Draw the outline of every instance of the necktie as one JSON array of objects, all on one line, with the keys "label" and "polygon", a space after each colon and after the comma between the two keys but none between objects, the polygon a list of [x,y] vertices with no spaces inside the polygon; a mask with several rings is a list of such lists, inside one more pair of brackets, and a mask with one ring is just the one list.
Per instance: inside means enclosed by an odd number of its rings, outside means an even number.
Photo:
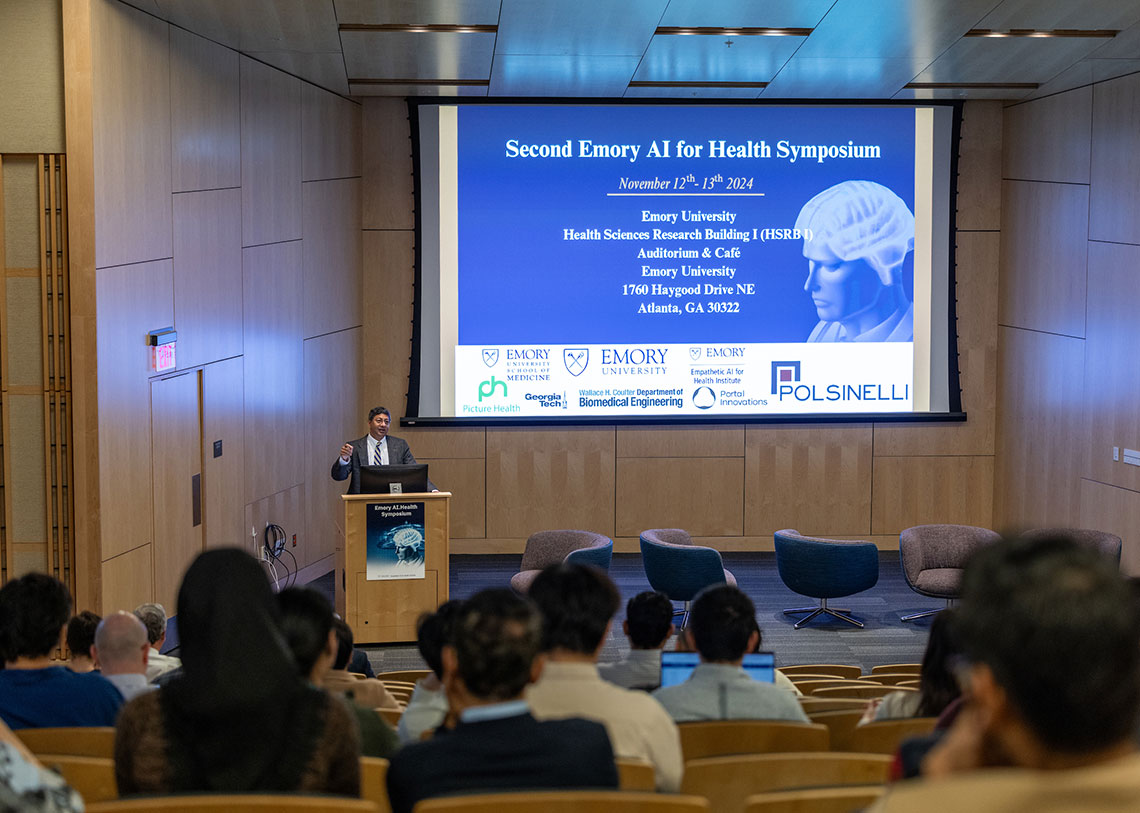
[{"label": "necktie", "polygon": [[377,443],[374,448],[374,457],[373,464],[377,466],[382,465],[381,451],[381,447],[380,443]]}]

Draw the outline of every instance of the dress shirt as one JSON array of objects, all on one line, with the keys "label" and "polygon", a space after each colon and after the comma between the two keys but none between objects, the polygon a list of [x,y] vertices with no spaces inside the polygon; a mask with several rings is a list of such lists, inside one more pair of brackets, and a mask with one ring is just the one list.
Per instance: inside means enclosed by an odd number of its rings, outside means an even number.
[{"label": "dress shirt", "polygon": [[661,649],[631,649],[625,659],[614,662],[598,664],[598,671],[601,677],[610,683],[630,689],[651,689],[660,686],[660,669]]},{"label": "dress shirt", "polygon": [[444,720],[449,710],[449,704],[443,689],[435,690],[426,688],[422,680],[417,683],[404,711],[400,718],[397,730],[401,743],[406,744],[420,741],[424,732],[436,729]]},{"label": "dress shirt", "polygon": [[694,670],[689,679],[678,685],[658,689],[653,695],[677,722],[729,719],[782,720],[797,722],[811,722],[792,692],[772,684],[753,680],[741,666],[713,663],[701,663]]},{"label": "dress shirt", "polygon": [[124,674],[104,675],[121,693],[125,703],[140,694],[158,689],[156,685],[148,683],[146,675],[139,673],[122,673]]},{"label": "dress shirt", "polygon": [[378,442],[370,433],[367,437],[368,453],[368,459],[364,464],[373,466],[377,447],[380,449],[380,465],[389,465],[388,445],[386,436]]}]

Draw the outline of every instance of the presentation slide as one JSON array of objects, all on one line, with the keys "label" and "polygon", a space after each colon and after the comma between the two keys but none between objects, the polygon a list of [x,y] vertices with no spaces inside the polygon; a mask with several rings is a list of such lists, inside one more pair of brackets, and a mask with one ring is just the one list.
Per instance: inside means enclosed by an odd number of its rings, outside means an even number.
[{"label": "presentation slide", "polygon": [[819,107],[600,105],[461,105],[439,109],[437,157],[430,166],[437,190],[438,304],[432,305],[430,346],[437,347],[439,414],[462,418],[753,415],[820,413],[903,413],[929,409],[934,126],[933,111],[924,107]]}]

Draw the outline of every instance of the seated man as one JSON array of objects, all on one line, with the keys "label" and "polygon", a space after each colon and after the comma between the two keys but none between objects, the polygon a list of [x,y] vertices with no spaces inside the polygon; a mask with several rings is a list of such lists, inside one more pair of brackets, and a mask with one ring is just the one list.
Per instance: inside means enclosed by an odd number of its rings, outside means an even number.
[{"label": "seated man", "polygon": [[1129,587],[1113,560],[1067,539],[1005,541],[983,548],[969,561],[963,577],[955,627],[966,661],[962,670],[964,705],[946,734],[923,763],[924,780],[899,784],[873,808],[877,811],[1035,811],[1134,811],[1140,808],[1140,759],[1134,737],[1140,702],[1140,617]]},{"label": "seated man", "polygon": [[387,776],[388,791],[393,813],[410,813],[418,801],[430,797],[470,792],[532,789],[617,788],[618,780],[613,752],[603,725],[579,719],[538,722],[531,714],[523,697],[524,688],[542,673],[540,617],[531,602],[505,589],[483,590],[464,603],[456,619],[454,641],[443,648],[444,680],[451,710],[458,720],[454,730],[439,729],[431,740],[407,745],[392,757]]},{"label": "seated man", "polygon": [[806,723],[810,721],[793,693],[772,683],[760,682],[749,676],[741,666],[745,652],[755,651],[761,635],[755,621],[755,608],[748,596],[732,584],[707,587],[693,601],[690,613],[690,627],[681,632],[687,646],[699,653],[701,662],[686,681],[677,685],[658,689],[653,695],[677,722],[726,719],[781,720]]},{"label": "seated man", "polygon": [[629,640],[630,650],[626,658],[616,662],[598,664],[598,671],[601,677],[614,684],[631,689],[654,689],[660,685],[660,653],[674,632],[672,603],[664,593],[646,590],[630,599],[626,607],[626,618],[623,622],[623,631]]},{"label": "seated man", "polygon": [[[288,587],[276,595],[281,614],[280,622],[283,635],[297,665],[299,674],[315,686],[322,687],[323,680],[337,656],[339,644],[334,628],[335,613],[325,597],[311,588]],[[371,708],[363,707],[352,701],[347,701],[360,729],[362,756],[388,758],[399,746],[395,730]]]},{"label": "seated man", "polygon": [[141,621],[132,613],[118,611],[101,620],[96,630],[93,651],[97,665],[101,672],[122,694],[124,701],[128,701],[140,694],[158,688],[146,680],[147,661],[150,648],[146,629]]},{"label": "seated man", "polygon": [[162,654],[161,649],[166,640],[167,630],[167,616],[163,605],[154,603],[145,603],[136,608],[134,612],[147,629],[148,640],[152,651],[148,654],[147,681],[153,683],[163,676],[181,667],[180,658]]},{"label": "seated man", "polygon": [[113,726],[123,700],[118,690],[103,676],[93,672],[78,674],[51,660],[52,651],[61,645],[71,610],[71,598],[67,587],[55,578],[44,574],[32,573],[10,581],[0,589],[0,656],[6,663],[0,674],[0,717],[10,728],[88,726]]},{"label": "seated man", "polygon": [[330,691],[337,691],[351,698],[359,705],[366,708],[399,708],[399,704],[379,680],[372,678],[361,679],[353,677],[348,668],[353,649],[354,640],[351,628],[340,617],[334,617],[333,627],[338,643],[336,657],[331,666],[324,673],[319,684]]},{"label": "seated man", "polygon": [[72,671],[78,673],[89,672],[96,668],[91,652],[91,648],[94,644],[95,634],[96,629],[101,620],[98,615],[90,611],[85,610],[71,618],[67,626],[66,639],[67,647],[70,653],[70,659],[66,666]]},{"label": "seated man", "polygon": [[401,742],[406,743],[419,741],[425,732],[433,730],[443,723],[448,713],[449,707],[443,684],[442,648],[451,638],[455,618],[462,604],[461,600],[450,600],[441,605],[434,613],[423,614],[417,623],[417,647],[432,673],[417,682],[415,689],[399,721],[398,732]]},{"label": "seated man", "polygon": [[663,707],[645,692],[624,689],[601,679],[595,662],[608,634],[612,617],[620,605],[620,594],[605,572],[588,566],[562,563],[545,569],[534,581],[528,594],[543,614],[543,646],[548,660],[542,678],[529,689],[526,697],[537,719],[583,717],[605,723],[616,756],[646,760],[654,766],[658,791],[676,792],[679,788],[683,769],[679,731]]}]

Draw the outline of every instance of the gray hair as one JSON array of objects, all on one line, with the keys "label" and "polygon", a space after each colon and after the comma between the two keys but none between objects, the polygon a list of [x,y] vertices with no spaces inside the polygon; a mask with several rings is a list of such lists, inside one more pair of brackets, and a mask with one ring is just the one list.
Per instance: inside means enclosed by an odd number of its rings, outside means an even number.
[{"label": "gray hair", "polygon": [[166,632],[167,616],[163,605],[155,603],[145,603],[135,608],[134,613],[145,626],[149,643],[153,645],[159,641]]}]

